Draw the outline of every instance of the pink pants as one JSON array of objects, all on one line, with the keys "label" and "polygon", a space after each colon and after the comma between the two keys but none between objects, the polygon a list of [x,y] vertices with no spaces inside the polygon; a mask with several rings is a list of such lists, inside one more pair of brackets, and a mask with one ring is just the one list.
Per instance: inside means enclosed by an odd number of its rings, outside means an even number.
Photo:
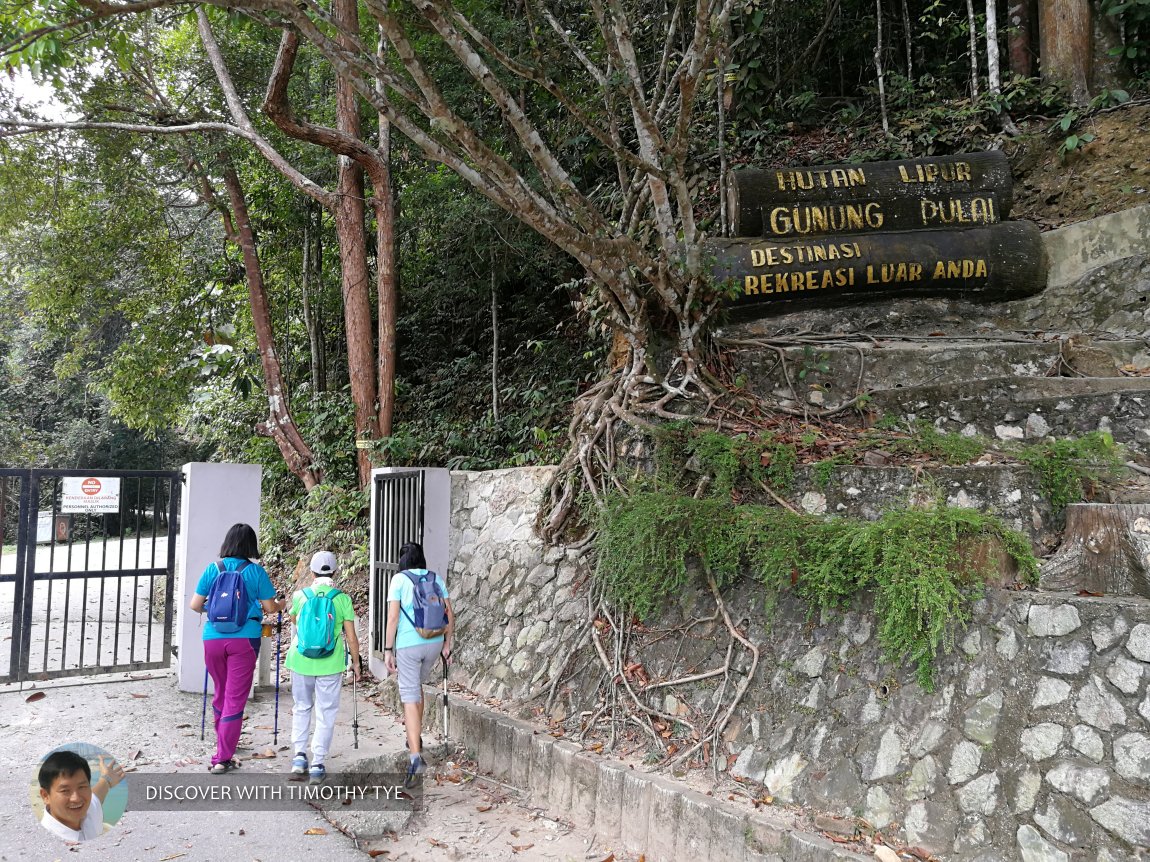
[{"label": "pink pants", "polygon": [[250,692],[258,655],[258,639],[238,638],[221,638],[204,640],[205,660],[208,673],[212,678],[214,690],[212,703],[217,741],[217,750],[211,761],[212,765],[233,759],[242,727],[243,713]]}]

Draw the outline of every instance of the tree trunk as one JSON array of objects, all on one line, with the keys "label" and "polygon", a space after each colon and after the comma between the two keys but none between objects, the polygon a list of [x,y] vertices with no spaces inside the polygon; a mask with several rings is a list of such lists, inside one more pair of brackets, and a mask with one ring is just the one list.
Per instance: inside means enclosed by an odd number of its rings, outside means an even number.
[{"label": "tree trunk", "polygon": [[498,424],[500,413],[498,379],[499,345],[499,329],[496,274],[494,256],[494,250],[490,256],[491,302],[492,341],[492,355],[491,376],[493,420]]},{"label": "tree trunk", "polygon": [[318,211],[319,215],[315,229],[314,246],[316,250],[313,254],[313,240],[312,217],[316,209],[309,206],[307,210],[303,240],[302,293],[304,321],[309,341],[310,363],[309,363],[313,395],[326,391],[324,347],[322,328],[322,309],[314,304],[314,294],[315,286],[319,281],[320,268],[316,264],[314,254],[318,254],[319,244],[319,233],[322,229],[322,211]]},{"label": "tree trunk", "polygon": [[885,79],[882,56],[884,48],[883,43],[883,21],[881,0],[876,0],[876,16],[877,26],[876,43],[874,54],[879,94],[881,119],[884,133],[889,133],[889,124],[885,88]]},{"label": "tree trunk", "polygon": [[972,0],[966,0],[968,20],[970,62],[971,90],[972,99],[977,99],[979,92],[978,69],[977,35],[976,22]]},{"label": "tree trunk", "polygon": [[[377,272],[379,433],[383,438],[392,435],[395,403],[395,382],[397,358],[396,330],[398,307],[398,272],[395,236],[395,202],[390,173],[391,127],[386,115],[380,112],[378,116],[379,138],[379,164],[370,171],[374,192],[374,204],[377,228]],[[379,54],[383,54],[385,43],[381,37]]]},{"label": "tree trunk", "polygon": [[239,245],[242,253],[252,315],[262,364],[269,407],[269,416],[265,429],[276,443],[290,470],[299,477],[309,491],[324,480],[322,472],[313,465],[314,456],[300,434],[291,414],[285,391],[282,371],[276,351],[260,261],[242,187],[234,168],[229,165],[224,168],[224,178],[234,219],[231,239]]},{"label": "tree trunk", "polygon": [[1150,504],[1107,504],[1077,503],[1068,506],[1062,544],[1054,555],[1041,566],[1040,580],[1041,588],[1059,590],[1081,590],[1108,595],[1150,597]]},{"label": "tree trunk", "polygon": [[1009,37],[1009,48],[1010,68],[1013,73],[1025,77],[1031,77],[1033,73],[1032,29],[1031,0],[1008,0],[1007,15],[1011,30]]},{"label": "tree trunk", "polygon": [[905,43],[907,79],[913,83],[914,78],[913,67],[913,34],[911,21],[908,6],[908,0],[902,0],[902,13]]},{"label": "tree trunk", "polygon": [[1043,81],[1063,83],[1075,104],[1084,105],[1090,100],[1091,72],[1093,57],[1092,18],[1090,0],[1038,0],[1039,19],[1040,63]]},{"label": "tree trunk", "polygon": [[1001,91],[1000,60],[997,26],[997,0],[986,0],[986,29],[988,90],[992,96],[998,96]]},{"label": "tree trunk", "polygon": [[[338,159],[337,204],[335,214],[342,274],[342,290],[348,352],[349,380],[355,415],[356,439],[376,440],[381,436],[377,408],[376,361],[365,231],[366,219],[363,173],[361,166],[348,156],[340,155]],[[362,135],[356,92],[350,79],[339,74],[336,87],[337,129],[359,141]],[[333,20],[340,30],[345,49],[355,50],[354,40],[342,33],[358,33],[358,8],[356,0],[334,0]],[[370,481],[371,464],[368,449],[357,449],[358,479],[362,488]]]}]

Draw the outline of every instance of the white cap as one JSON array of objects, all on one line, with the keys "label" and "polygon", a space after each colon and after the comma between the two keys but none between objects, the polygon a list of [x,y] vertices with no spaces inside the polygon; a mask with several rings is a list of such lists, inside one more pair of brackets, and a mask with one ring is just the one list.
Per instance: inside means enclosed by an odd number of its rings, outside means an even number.
[{"label": "white cap", "polygon": [[318,551],[311,558],[310,568],[313,573],[324,575],[332,575],[338,568],[337,561],[335,555],[329,551]]}]

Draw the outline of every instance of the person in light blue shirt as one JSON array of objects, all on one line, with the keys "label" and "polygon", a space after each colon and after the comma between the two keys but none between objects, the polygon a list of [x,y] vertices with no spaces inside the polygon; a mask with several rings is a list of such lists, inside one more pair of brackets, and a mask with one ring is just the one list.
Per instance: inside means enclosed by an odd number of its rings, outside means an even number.
[{"label": "person in light blue shirt", "polygon": [[214,691],[212,703],[217,742],[217,749],[208,769],[214,774],[222,774],[239,767],[235,753],[260,648],[263,613],[275,613],[285,609],[287,602],[278,598],[266,569],[251,561],[260,557],[257,538],[252,526],[240,523],[230,528],[220,550],[220,561],[209,564],[200,578],[189,606],[193,612],[203,613],[214,583],[223,571],[240,571],[248,604],[245,621],[238,632],[219,632],[210,620],[204,623],[203,630],[206,669],[213,682]]},{"label": "person in light blue shirt", "polygon": [[412,542],[404,545],[400,550],[399,571],[391,580],[388,593],[388,616],[384,648],[386,668],[389,674],[397,674],[400,698],[404,708],[404,719],[410,758],[408,778],[424,772],[427,767],[422,757],[421,729],[424,711],[423,686],[441,659],[447,663],[450,659],[453,641],[454,617],[446,585],[437,573],[435,578],[444,601],[447,623],[441,634],[426,638],[417,631],[413,619],[415,588],[412,579],[404,573],[409,571],[417,577],[428,574],[424,552],[420,544]]}]

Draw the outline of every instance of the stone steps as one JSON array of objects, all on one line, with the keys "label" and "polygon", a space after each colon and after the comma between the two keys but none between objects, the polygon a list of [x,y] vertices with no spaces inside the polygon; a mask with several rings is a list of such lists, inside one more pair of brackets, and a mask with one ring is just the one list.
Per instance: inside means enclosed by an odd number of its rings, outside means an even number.
[{"label": "stone steps", "polygon": [[978,382],[1006,374],[1017,377],[1043,377],[1051,373],[1075,371],[1089,377],[1119,377],[1122,366],[1150,367],[1150,344],[1142,340],[1078,340],[1065,344],[1058,340],[1006,340],[958,338],[939,338],[855,340],[845,344],[792,346],[782,350],[787,359],[786,371],[776,352],[759,347],[742,346],[733,350],[737,367],[746,378],[748,388],[756,394],[794,400],[796,394],[787,382],[788,373],[800,399],[817,389],[820,394],[813,399],[831,406],[853,397],[859,387],[867,391]]},{"label": "stone steps", "polygon": [[1036,439],[1051,435],[1058,437],[1077,436],[1097,430],[1109,431],[1116,441],[1127,445],[1137,454],[1150,454],[1150,378],[1133,377],[1095,378],[1001,376],[973,383],[943,384],[874,391],[871,395],[870,406],[882,414],[893,414],[909,421],[927,420],[944,432],[958,432],[972,436],[977,434],[1002,440]]}]

